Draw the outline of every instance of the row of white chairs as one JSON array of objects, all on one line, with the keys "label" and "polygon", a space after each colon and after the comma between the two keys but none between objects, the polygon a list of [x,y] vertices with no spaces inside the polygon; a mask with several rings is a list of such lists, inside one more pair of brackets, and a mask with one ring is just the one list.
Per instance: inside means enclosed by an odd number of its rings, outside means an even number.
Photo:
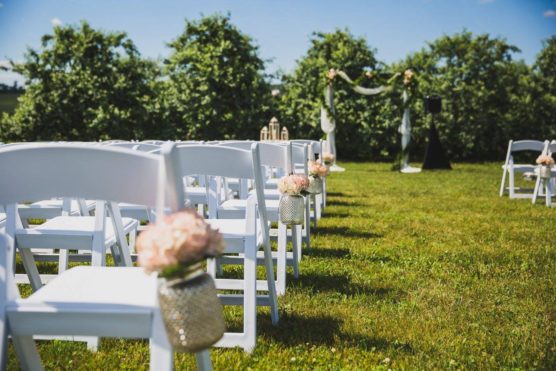
[{"label": "row of white chairs", "polygon": [[[508,146],[505,162],[502,166],[503,171],[499,194],[502,196],[507,192],[510,199],[519,198],[531,199],[535,205],[539,196],[544,196],[546,205],[551,207],[551,200],[554,195],[556,175],[556,170],[552,170],[550,179],[544,180],[539,176],[539,165],[530,163],[514,163],[514,156],[518,153],[528,152],[536,156],[543,154],[551,155],[556,152],[556,140],[549,141],[527,140],[522,140],[516,141],[510,140]],[[523,189],[516,186],[516,177],[519,173],[530,178],[535,178],[535,186],[531,189]]]},{"label": "row of white chairs", "polygon": [[[276,194],[269,189],[272,181],[265,181],[261,165],[278,173],[290,171],[300,164],[305,164],[316,153],[322,156],[322,146],[317,142],[277,144],[229,142],[210,145],[203,143],[154,143],[104,142],[101,147],[97,144],[38,144],[0,147],[0,173],[4,174],[0,195],[0,205],[6,205],[6,246],[13,244],[5,266],[5,283],[12,288],[6,292],[10,304],[4,307],[17,353],[32,366],[37,366],[38,359],[34,355],[31,335],[92,336],[93,348],[96,343],[95,337],[118,336],[152,338],[151,366],[171,367],[171,351],[164,340],[155,296],[135,298],[126,275],[140,281],[140,270],[131,267],[134,239],[139,222],[131,218],[122,218],[120,209],[144,209],[149,221],[168,208],[175,210],[186,203],[188,184],[183,185],[183,179],[206,180],[202,187],[207,198],[195,200],[196,204],[207,202],[199,210],[207,215],[208,221],[221,230],[227,243],[226,256],[209,264],[209,271],[216,277],[223,264],[244,264],[244,277],[240,280],[216,278],[218,289],[243,291],[242,295],[220,294],[223,304],[242,305],[244,310],[244,325],[241,333],[227,333],[217,346],[240,346],[250,352],[256,344],[256,304],[270,305],[273,324],[278,324],[277,296],[284,294],[286,265],[291,263],[297,276],[301,249],[301,230],[293,228],[290,235],[294,246],[291,256],[286,255],[287,232],[279,222],[278,231],[278,252],[271,252],[269,223],[277,220]],[[46,199],[62,196],[60,214],[33,228],[27,228],[21,217],[25,208],[17,202]],[[60,274],[44,287],[35,263],[37,249],[50,250],[59,249]],[[26,299],[18,299],[12,263],[17,249],[35,293]],[[141,318],[131,315],[118,326],[111,327],[113,311],[121,311],[113,318],[128,317],[122,301],[131,300],[130,311],[134,313],[133,305],[145,306],[144,314],[151,318],[131,335],[131,322]],[[243,201],[231,199],[228,191],[220,192],[219,188],[227,189],[226,179],[249,180],[254,192],[243,192]],[[89,252],[93,267],[78,267],[65,272],[70,257],[84,255],[68,254],[69,249]],[[115,263],[122,268],[104,268],[107,249],[112,251]],[[313,205],[312,218],[317,222],[326,194]],[[256,281],[256,262],[265,264],[266,280]],[[199,367],[210,368],[208,352],[200,352],[198,356]],[[59,239],[63,226],[74,226],[69,239]],[[304,227],[305,245],[309,246],[310,222],[307,218]],[[95,200],[95,216],[88,215],[91,209],[85,200]],[[89,317],[81,312],[93,311],[91,307],[104,311],[102,315],[94,313]],[[153,286],[153,278],[142,275],[146,287]],[[293,154],[303,152],[305,157],[294,162]],[[278,281],[274,280],[274,261],[277,265]],[[306,209],[308,218],[312,209],[308,199]],[[108,287],[115,280],[123,285]],[[76,208],[83,217],[75,218]],[[257,295],[257,291],[265,291],[267,295]],[[76,321],[64,321],[67,315]],[[28,321],[34,315],[38,320]]]}]

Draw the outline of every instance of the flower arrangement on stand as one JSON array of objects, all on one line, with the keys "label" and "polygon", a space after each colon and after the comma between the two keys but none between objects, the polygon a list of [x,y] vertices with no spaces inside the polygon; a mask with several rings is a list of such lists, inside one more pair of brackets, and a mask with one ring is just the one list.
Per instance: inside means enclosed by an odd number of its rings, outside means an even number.
[{"label": "flower arrangement on stand", "polygon": [[[322,186],[323,178],[327,176],[329,172],[329,168],[324,164],[320,162],[316,161],[309,161],[308,170],[309,176],[309,180],[310,184],[307,192],[311,194],[318,194],[322,193]],[[324,154],[323,157],[324,160]]]},{"label": "flower arrangement on stand", "polygon": [[329,166],[333,164],[335,160],[335,155],[329,152],[324,152],[322,158],[323,161],[325,165]]},{"label": "flower arrangement on stand", "polygon": [[148,273],[157,272],[159,279],[158,294],[160,307],[170,343],[176,352],[195,352],[209,347],[215,343],[223,336],[225,329],[221,303],[217,296],[216,288],[213,279],[202,269],[205,259],[218,256],[225,250],[221,234],[212,228],[193,209],[187,209],[162,218],[155,224],[149,225],[146,230],[139,235],[137,241],[138,263]]},{"label": "flower arrangement on stand", "polygon": [[551,176],[551,172],[553,165],[554,167],[555,162],[551,154],[549,153],[547,154],[542,154],[536,159],[536,163],[541,166],[540,167],[539,172],[539,176],[543,179],[549,179]]},{"label": "flower arrangement on stand", "polygon": [[309,178],[304,175],[296,174],[291,174],[281,178],[278,183],[278,189],[282,195],[281,196],[279,204],[279,210],[280,220],[283,224],[290,225],[299,225],[303,223],[304,219],[304,200],[302,195],[306,192],[310,185]]}]

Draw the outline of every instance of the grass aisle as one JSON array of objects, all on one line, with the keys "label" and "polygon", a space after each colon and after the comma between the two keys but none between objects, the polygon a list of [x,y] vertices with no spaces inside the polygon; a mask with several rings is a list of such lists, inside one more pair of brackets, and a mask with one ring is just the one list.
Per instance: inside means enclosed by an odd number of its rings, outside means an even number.
[{"label": "grass aisle", "polygon": [[[389,171],[390,164],[348,163],[344,174],[333,174],[329,180],[329,204],[314,236],[312,249],[304,251],[300,279],[296,281],[290,274],[286,295],[280,302],[281,324],[277,327],[271,326],[268,310],[260,309],[258,319],[259,341],[255,352],[249,356],[238,350],[212,350],[215,369],[252,369],[306,368],[327,369],[469,368],[474,369],[510,368],[555,369],[556,365],[556,210],[522,200],[510,200],[498,197],[500,165],[456,165],[454,171],[403,175]],[[47,368],[148,368],[148,347],[145,341],[106,340],[97,354],[87,353],[83,344],[60,342],[41,344],[40,351]],[[193,357],[178,354],[176,369],[187,369],[193,365]],[[12,350],[10,362],[15,366]]]}]

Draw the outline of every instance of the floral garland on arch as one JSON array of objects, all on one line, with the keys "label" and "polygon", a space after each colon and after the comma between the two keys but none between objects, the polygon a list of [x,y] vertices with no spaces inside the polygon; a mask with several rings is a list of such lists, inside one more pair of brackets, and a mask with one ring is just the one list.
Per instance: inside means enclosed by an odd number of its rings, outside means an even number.
[{"label": "floral garland on arch", "polygon": [[[396,86],[401,84],[403,90],[402,95],[403,102],[402,107],[403,111],[401,123],[397,130],[401,135],[401,153],[399,157],[399,167],[400,171],[409,173],[421,171],[418,169],[409,167],[409,153],[411,141],[411,133],[410,106],[416,93],[418,83],[414,71],[410,69],[393,74],[387,81],[386,85],[382,85],[376,88],[367,88],[360,86],[361,79],[371,79],[375,77],[375,73],[368,71],[354,81],[343,71],[331,68],[325,74],[326,85],[321,106],[321,129],[326,133],[331,153],[337,158],[337,154],[335,144],[336,115],[334,107],[334,92],[333,85],[335,80],[339,77],[351,86],[354,91],[360,94],[370,96],[393,90]],[[331,167],[331,171],[344,171],[334,163]]]}]

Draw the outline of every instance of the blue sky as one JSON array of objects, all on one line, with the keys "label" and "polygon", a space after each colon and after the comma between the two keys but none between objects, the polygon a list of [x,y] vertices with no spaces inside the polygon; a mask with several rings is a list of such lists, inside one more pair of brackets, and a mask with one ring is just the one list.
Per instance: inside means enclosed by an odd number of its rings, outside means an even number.
[{"label": "blue sky", "polygon": [[[53,24],[75,24],[84,19],[97,29],[126,31],[144,56],[155,58],[168,56],[169,49],[165,46],[183,30],[185,20],[215,13],[231,13],[232,22],[252,37],[259,47],[261,57],[273,60],[267,64],[267,72],[274,72],[279,69],[287,73],[294,68],[296,60],[303,56],[308,48],[312,31],[332,31],[337,28],[349,28],[353,35],[365,37],[369,45],[377,50],[377,57],[384,62],[393,62],[425,46],[427,41],[431,41],[443,35],[461,31],[465,28],[474,33],[487,33],[505,38],[523,51],[515,57],[531,64],[542,47],[542,40],[556,34],[556,0],[346,0],[342,1],[314,0],[163,0],[156,1],[122,0],[0,0],[0,64],[8,59],[21,60],[27,46],[37,48],[42,35],[52,31]],[[18,76],[0,71],[0,82],[11,83]]]}]

